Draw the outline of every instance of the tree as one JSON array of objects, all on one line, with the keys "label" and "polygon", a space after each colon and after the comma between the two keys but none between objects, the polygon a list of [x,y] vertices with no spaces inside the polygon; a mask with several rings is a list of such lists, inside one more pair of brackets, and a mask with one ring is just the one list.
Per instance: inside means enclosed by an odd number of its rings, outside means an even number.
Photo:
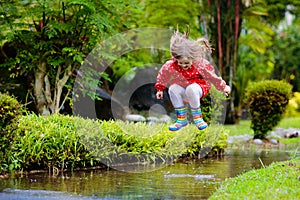
[{"label": "tree", "polygon": [[23,1],[1,2],[0,18],[3,23],[0,24],[2,30],[7,30],[1,32],[0,40],[12,44],[16,49],[16,56],[12,57],[5,56],[5,61],[3,65],[11,71],[11,77],[16,77],[26,73],[32,76],[32,93],[38,113],[45,115],[57,113],[64,104],[71,90],[72,80],[76,74],[76,69],[78,69],[86,56],[101,39],[103,39],[106,35],[114,33],[115,27],[121,27],[125,24],[120,23],[121,16],[128,11],[129,5],[134,1],[120,1],[116,0],[107,2],[103,1],[81,0],[82,1],[72,0],[59,1],[55,0],[45,0],[41,1]]},{"label": "tree", "polygon": [[274,51],[274,63],[275,63],[273,72],[272,77],[280,80],[283,79],[293,85],[293,92],[300,91],[300,80],[296,77],[300,77],[300,63],[299,59],[300,53],[300,46],[298,41],[300,40],[299,28],[300,28],[300,20],[295,20],[289,27],[281,31],[277,36],[272,47],[272,51]]},{"label": "tree", "polygon": [[[228,85],[232,88],[233,84],[233,80],[236,74],[238,63],[238,49],[239,45],[238,41],[240,36],[242,19],[242,14],[246,7],[241,0],[226,1],[218,0],[213,1],[209,0],[202,2],[202,10],[201,10],[203,14],[201,19],[202,24],[207,24],[207,31],[208,36],[212,41],[215,46],[215,50],[214,59],[216,61],[220,75],[225,79]],[[234,100],[235,90],[232,90],[231,96],[229,110],[227,117],[227,122],[231,123],[235,123],[235,119]]]},{"label": "tree", "polygon": [[[242,33],[239,39],[239,56],[237,73],[233,83],[234,88],[238,95],[235,95],[235,104],[238,116],[241,116],[244,94],[249,81],[257,81],[271,79],[275,78],[280,80],[285,79],[292,84],[296,85],[297,80],[295,79],[290,81],[289,76],[291,74],[296,75],[298,70],[292,70],[297,68],[297,56],[288,56],[291,55],[295,55],[294,53],[297,48],[297,43],[293,42],[289,43],[287,37],[280,37],[284,35],[280,30],[283,25],[287,26],[285,17],[288,12],[292,14],[296,19],[299,8],[299,2],[297,7],[297,1],[290,0],[288,1],[277,1],[269,0],[267,1],[257,1],[250,7],[244,11],[243,16]],[[290,33],[291,38],[296,38],[297,36],[292,33]],[[291,28],[297,26],[295,21]],[[277,69],[285,68],[285,72]]]},{"label": "tree", "polygon": [[[204,13],[201,19],[202,24],[207,24],[207,32],[209,37],[215,45],[216,52],[214,56],[222,76],[233,89],[230,100],[229,111],[226,118],[228,123],[234,123],[239,117],[241,100],[241,96],[247,84],[241,75],[245,77],[244,71],[249,71],[249,65],[245,66],[244,61],[248,62],[251,58],[248,58],[247,54],[242,54],[245,58],[241,58],[241,53],[247,53],[242,51],[246,50],[252,54],[257,54],[259,58],[259,62],[251,61],[253,63],[250,68],[255,64],[262,67],[257,69],[267,69],[269,75],[272,68],[272,52],[267,51],[272,44],[274,37],[274,31],[279,23],[284,17],[286,11],[290,9],[293,13],[297,13],[299,3],[294,0],[289,0],[284,2],[275,0],[264,0],[260,1],[250,0],[229,0],[227,1],[215,0],[202,1],[202,13]],[[261,60],[266,62],[268,66],[262,66]]]}]

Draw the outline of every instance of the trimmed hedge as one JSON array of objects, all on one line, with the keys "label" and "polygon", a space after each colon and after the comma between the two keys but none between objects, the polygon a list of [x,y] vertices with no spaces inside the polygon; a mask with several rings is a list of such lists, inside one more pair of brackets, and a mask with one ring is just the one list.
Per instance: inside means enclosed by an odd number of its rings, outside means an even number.
[{"label": "trimmed hedge", "polygon": [[292,86],[288,83],[284,81],[272,80],[267,80],[265,81],[257,82],[250,84],[246,89],[245,98],[245,102],[249,107],[251,118],[251,127],[254,131],[254,138],[263,139],[266,137],[267,133],[273,129],[280,121],[291,97],[292,91]]},{"label": "trimmed hedge", "polygon": [[24,110],[21,105],[16,98],[13,97],[6,94],[4,94],[0,93],[0,132],[2,130],[11,123],[17,118],[24,113]]},{"label": "trimmed hedge", "polygon": [[29,114],[21,117],[17,123],[10,127],[10,131],[14,133],[15,137],[9,149],[6,150],[9,152],[4,160],[1,170],[1,172],[27,170],[48,170],[53,173],[67,169],[72,170],[76,168],[95,167],[125,162],[119,159],[127,159],[126,162],[142,162],[153,163],[157,161],[163,162],[167,159],[179,158],[181,155],[192,156],[199,154],[203,148],[210,148],[210,150],[221,152],[226,147],[227,135],[223,129],[218,129],[212,126],[200,132],[193,124],[188,126],[175,133],[168,130],[168,124],[159,124],[149,125],[145,123],[126,123],[122,121],[98,121],[62,115],[53,115],[46,117],[40,116],[33,114]]},{"label": "trimmed hedge", "polygon": [[15,137],[15,135],[13,132],[9,131],[9,127],[13,124],[21,117],[25,110],[22,106],[17,100],[17,99],[9,95],[0,93],[0,162],[1,160],[0,167],[0,171],[4,168],[9,168],[13,167],[6,164],[15,162],[11,159],[10,154],[10,150]]}]

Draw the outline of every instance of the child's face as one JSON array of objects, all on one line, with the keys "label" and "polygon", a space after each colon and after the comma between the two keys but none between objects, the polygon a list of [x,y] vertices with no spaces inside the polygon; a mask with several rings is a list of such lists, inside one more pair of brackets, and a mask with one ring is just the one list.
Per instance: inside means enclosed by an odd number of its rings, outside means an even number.
[{"label": "child's face", "polygon": [[187,70],[192,64],[192,58],[185,57],[181,57],[177,59],[178,63],[178,65],[184,69],[185,70]]}]

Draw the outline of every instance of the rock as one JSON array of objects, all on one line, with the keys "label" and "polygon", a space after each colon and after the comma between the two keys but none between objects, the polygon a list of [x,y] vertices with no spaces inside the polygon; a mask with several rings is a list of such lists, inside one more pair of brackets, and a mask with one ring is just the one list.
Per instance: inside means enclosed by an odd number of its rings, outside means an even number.
[{"label": "rock", "polygon": [[159,122],[159,119],[158,118],[153,116],[149,116],[147,119],[147,121],[152,122]]},{"label": "rock", "polygon": [[282,138],[283,136],[280,135],[274,131],[273,131],[266,137],[270,139],[272,139],[270,138],[277,139],[278,140]]},{"label": "rock", "polygon": [[254,139],[253,142],[254,144],[259,145],[263,145],[263,141],[260,139]]},{"label": "rock", "polygon": [[161,115],[163,116],[159,118],[159,122],[170,122],[171,120],[170,116],[166,115]]},{"label": "rock", "polygon": [[270,139],[269,142],[274,145],[278,145],[278,141],[275,139]]},{"label": "rock", "polygon": [[146,121],[146,118],[140,115],[136,114],[127,114],[125,118],[127,119],[125,120],[130,122],[131,121],[135,122]]},{"label": "rock", "polygon": [[246,135],[241,135],[228,137],[228,143],[230,144],[244,142],[244,143],[249,141],[251,140],[253,136],[249,134],[244,134]]},{"label": "rock", "polygon": [[292,131],[294,132],[290,132],[285,135],[286,138],[292,138],[300,136],[299,135],[298,131]]}]

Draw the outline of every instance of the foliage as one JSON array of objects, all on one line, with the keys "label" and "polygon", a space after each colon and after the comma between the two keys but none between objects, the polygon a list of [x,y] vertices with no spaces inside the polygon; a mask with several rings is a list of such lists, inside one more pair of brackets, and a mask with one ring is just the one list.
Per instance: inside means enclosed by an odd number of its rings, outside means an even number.
[{"label": "foliage", "polygon": [[[127,124],[122,121],[101,121],[101,131],[108,140],[105,149],[109,149],[109,159],[104,161],[110,164],[139,161],[148,162],[155,162],[158,160],[174,159],[182,154],[186,147],[184,144],[188,138],[189,139],[187,135],[191,136],[191,132],[186,135],[175,134],[168,130],[166,124],[162,126],[159,124],[149,126],[145,123],[131,123]],[[85,136],[89,138],[84,139],[86,145],[92,149],[94,155],[100,155],[103,149],[100,145],[96,146],[96,147],[90,144],[94,141],[99,141],[99,134],[90,133],[92,134]],[[122,160],[119,160],[121,156]]]},{"label": "foliage", "polygon": [[[197,22],[199,4],[196,2],[184,0],[182,1],[150,1],[141,1],[139,5],[140,11],[135,13],[129,20],[133,18],[136,18],[135,22],[132,23],[139,27],[145,27],[166,28],[175,29],[177,25],[181,32],[186,31],[186,25],[189,24],[191,31],[191,37],[199,37],[198,28],[199,30],[199,25]],[[157,63],[162,63],[171,58],[169,51],[165,51],[152,48],[154,49],[140,49],[123,55],[115,61],[112,66],[114,72],[115,80],[117,80],[132,68],[139,67],[143,67],[150,64]],[[163,18],[160,16],[164,16]]]},{"label": "foliage", "polygon": [[151,162],[173,160],[187,152],[191,155],[195,155],[207,144],[210,149],[214,148],[219,151],[223,149],[227,140],[227,136],[221,131],[215,132],[216,128],[207,128],[209,132],[220,136],[212,137],[212,134],[206,134],[199,131],[193,124],[175,133],[168,130],[168,124],[159,124],[149,125],[145,123],[128,123],[121,121],[98,121],[76,117],[66,116],[57,114],[46,117],[34,114],[28,114],[22,117],[8,129],[8,133],[14,133],[14,138],[3,159],[0,171],[4,171],[46,169],[53,173],[61,170],[95,166],[111,165],[121,162]]},{"label": "foliage", "polygon": [[[297,45],[297,43],[287,44],[282,39],[278,40],[280,34],[276,33],[277,28],[288,26],[285,22],[286,18],[285,17],[287,11],[296,15],[297,5],[296,1],[287,1],[283,2],[270,0],[272,1],[254,1],[252,6],[248,7],[243,13],[244,20],[242,24],[243,29],[239,39],[239,64],[234,82],[234,91],[238,91],[235,97],[235,103],[238,115],[239,117],[243,104],[243,96],[247,85],[250,80],[255,81],[263,80],[272,77],[276,79],[284,79],[294,85],[293,90],[298,91],[293,83],[297,82],[297,78],[290,82],[289,75],[294,78],[295,70],[292,70],[292,76],[291,71],[293,65],[297,65],[297,61],[293,60],[289,55],[295,54],[295,52],[285,53],[288,51],[292,51]],[[285,46],[279,53],[278,46]],[[284,63],[282,68],[278,62]],[[289,27],[288,29],[293,29],[294,25]],[[281,60],[277,61],[280,56]],[[294,22],[295,26],[298,22]]]},{"label": "foliage", "polygon": [[10,57],[6,55],[4,57],[6,62],[2,65],[10,70],[12,78],[25,74],[33,78],[29,79],[31,94],[34,96],[37,109],[40,114],[51,114],[59,112],[63,104],[67,99],[70,92],[76,70],[78,69],[87,55],[95,46],[100,41],[108,34],[115,33],[115,28],[122,27],[121,15],[127,11],[125,17],[129,15],[129,5],[135,0],[129,1],[119,1],[119,0],[107,2],[86,0],[81,1],[75,0],[61,1],[53,0],[41,1],[43,2],[29,1],[24,1],[2,2],[0,11],[3,22],[0,26],[3,31],[0,35],[0,42],[5,41],[14,47],[16,56]]},{"label": "foliage", "polygon": [[300,77],[300,62],[298,58],[300,55],[300,46],[298,42],[300,39],[300,35],[299,31],[300,27],[300,20],[296,19],[291,26],[289,26],[281,31],[277,36],[274,41],[274,43],[271,50],[274,52],[274,60],[275,64],[274,68],[273,77],[277,79],[283,79],[293,85],[293,92],[300,91],[300,80],[296,77]]},{"label": "foliage", "polygon": [[10,170],[21,170],[44,169],[48,169],[55,174],[55,170],[66,169],[73,169],[76,167],[81,167],[94,166],[96,162],[92,155],[90,155],[84,146],[80,141],[76,128],[76,124],[89,127],[95,126],[94,122],[89,120],[84,120],[80,118],[73,118],[68,116],[54,115],[48,117],[44,117],[33,114],[29,114],[21,117],[9,131],[14,133],[15,137],[9,150],[11,155],[5,159]]},{"label": "foliage", "polygon": [[267,167],[264,167],[260,169],[256,169],[237,176],[238,177],[231,178],[222,183],[220,187],[215,191],[209,199],[211,200],[216,199],[245,199],[245,197],[251,197],[251,199],[299,199],[300,197],[299,190],[297,186],[299,183],[299,174],[298,172],[300,164],[300,157],[288,161],[276,162]]},{"label": "foliage", "polygon": [[211,125],[207,128],[202,131],[198,131],[194,126],[189,126],[187,130],[195,132],[195,135],[192,142],[191,143],[188,147],[185,154],[184,155],[191,157],[196,157],[201,158],[207,156],[207,154],[219,154],[224,152],[224,151],[227,147],[228,132],[225,130],[223,126],[214,124],[215,125]]},{"label": "foliage", "polygon": [[147,17],[141,18],[139,22],[140,26],[156,27],[171,28],[176,29],[177,25],[181,32],[185,31],[187,23],[191,29],[191,36],[195,36],[199,28],[199,24],[197,23],[197,19],[199,12],[199,6],[198,2],[185,0],[179,1],[169,1],[167,2],[162,0],[156,1],[146,0],[142,5],[144,9],[144,13]]},{"label": "foliage", "polygon": [[[221,152],[227,147],[227,135],[224,130],[217,128],[218,126],[209,127],[206,131],[200,131],[193,125],[189,125],[186,127],[175,133],[168,130],[168,124],[155,124],[150,126],[143,122],[125,124],[125,122],[117,120],[119,121],[101,121],[101,130],[111,144],[106,146],[105,149],[109,149],[109,160],[106,160],[107,163],[112,163],[121,162],[118,157],[119,155],[123,156],[123,163],[124,161],[124,155],[126,155],[126,160],[131,160],[154,162],[158,160],[176,159],[181,156],[194,156],[199,154],[203,148],[208,148],[208,152],[213,151]],[[90,148],[95,155],[100,155],[103,150],[103,145],[93,145],[94,141],[99,141],[99,134],[92,133],[84,137],[84,144]]]},{"label": "foliage", "polygon": [[282,117],[289,100],[291,96],[292,86],[284,81],[270,80],[265,81],[256,82],[249,85],[246,90],[245,97],[245,103],[249,106],[249,110],[251,117],[251,127],[254,131],[254,138],[258,138],[263,139],[266,137],[268,131],[272,130],[280,121]]},{"label": "foliage", "polygon": [[1,131],[2,133],[2,129],[9,125],[11,123],[17,118],[24,112],[24,110],[21,105],[16,98],[9,95],[0,93],[0,125]]},{"label": "foliage", "polygon": [[286,12],[293,14],[296,18],[298,14],[299,16],[299,11],[300,7],[299,6],[299,2],[296,0],[276,1],[278,0],[267,0],[263,1],[258,1],[258,3],[265,7],[267,9],[268,13],[268,14],[264,19],[268,24],[279,25],[285,17],[286,16]]},{"label": "foliage", "polygon": [[288,104],[287,107],[286,111],[284,115],[286,117],[300,117],[300,92],[295,92],[294,94],[293,92],[293,97],[290,99]]},{"label": "foliage", "polygon": [[17,121],[22,114],[23,114],[24,110],[22,106],[18,101],[17,99],[6,94],[1,94],[0,92],[0,158],[1,162],[0,167],[0,171],[4,164],[3,162],[6,157],[7,157],[9,152],[7,151],[11,146],[12,141],[14,141],[15,135],[15,134],[8,131],[7,130],[9,126]]},{"label": "foliage", "polygon": [[223,114],[224,108],[224,101],[226,101],[226,97],[222,91],[218,91],[213,85],[211,89],[211,90],[205,98],[201,99],[201,109],[203,113],[203,117],[206,122],[210,124],[214,124],[222,121]]}]

